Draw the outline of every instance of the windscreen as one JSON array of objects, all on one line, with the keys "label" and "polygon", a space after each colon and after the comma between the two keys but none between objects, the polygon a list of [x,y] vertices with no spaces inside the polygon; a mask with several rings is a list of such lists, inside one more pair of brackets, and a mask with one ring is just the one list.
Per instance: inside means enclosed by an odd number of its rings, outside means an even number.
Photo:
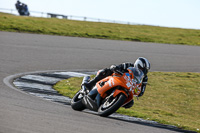
[{"label": "windscreen", "polygon": [[141,83],[144,76],[144,74],[141,70],[137,69],[134,67],[130,67],[127,69],[131,70],[134,76],[134,80],[133,78],[134,82],[136,82],[136,84],[140,84]]}]

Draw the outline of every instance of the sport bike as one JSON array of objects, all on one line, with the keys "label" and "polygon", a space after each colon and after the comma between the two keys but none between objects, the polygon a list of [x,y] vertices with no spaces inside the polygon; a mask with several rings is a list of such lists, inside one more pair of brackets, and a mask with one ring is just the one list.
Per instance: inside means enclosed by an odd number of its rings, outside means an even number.
[{"label": "sport bike", "polygon": [[71,106],[74,110],[81,111],[87,108],[88,109],[98,112],[99,115],[105,117],[113,113],[119,109],[120,107],[124,106],[132,100],[134,96],[138,96],[141,90],[141,86],[142,80],[144,75],[143,72],[133,67],[129,67],[131,68],[127,68],[128,72],[122,73],[121,71],[115,70],[112,75],[105,78],[97,82],[95,86],[90,91],[82,84],[89,82],[90,78],[90,76],[88,76],[84,77],[82,83],[81,88],[75,95],[72,99],[71,102]]}]

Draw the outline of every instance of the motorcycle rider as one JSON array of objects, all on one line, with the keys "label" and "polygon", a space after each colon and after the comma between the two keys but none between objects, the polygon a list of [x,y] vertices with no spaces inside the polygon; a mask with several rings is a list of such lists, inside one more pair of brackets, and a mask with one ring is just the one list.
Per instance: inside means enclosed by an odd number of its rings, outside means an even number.
[{"label": "motorcycle rider", "polygon": [[[150,70],[150,65],[149,61],[145,58],[143,57],[139,57],[135,62],[134,64],[127,62],[128,63],[123,63],[119,65],[113,65],[109,68],[104,68],[106,69],[99,70],[96,76],[97,77],[95,77],[87,83],[82,84],[89,90],[90,90],[94,87],[97,82],[107,77],[108,76],[112,75],[113,72],[117,70],[121,71],[122,73],[127,72],[129,71],[127,69],[130,67],[134,67],[140,70],[144,73],[144,77],[142,81],[141,91],[139,95],[137,96],[140,97],[144,94],[146,87],[148,79],[147,72],[148,74],[148,70]],[[134,102],[132,99],[130,102],[123,106],[123,107],[128,108],[132,107],[134,103]]]}]

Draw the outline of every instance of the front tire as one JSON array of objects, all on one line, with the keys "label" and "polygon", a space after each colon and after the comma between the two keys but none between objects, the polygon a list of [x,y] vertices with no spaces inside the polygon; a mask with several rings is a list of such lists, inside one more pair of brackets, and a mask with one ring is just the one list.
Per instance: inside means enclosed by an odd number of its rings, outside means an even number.
[{"label": "front tire", "polygon": [[84,95],[80,93],[80,91],[76,93],[74,97],[73,97],[71,101],[71,105],[72,109],[79,111],[81,111],[85,109],[86,108],[82,102],[82,100]]},{"label": "front tire", "polygon": [[115,112],[116,111],[122,106],[126,99],[126,96],[122,93],[121,93],[115,97],[110,96],[106,97],[103,103],[103,105],[102,103],[98,110],[98,114],[101,116],[105,117]]}]

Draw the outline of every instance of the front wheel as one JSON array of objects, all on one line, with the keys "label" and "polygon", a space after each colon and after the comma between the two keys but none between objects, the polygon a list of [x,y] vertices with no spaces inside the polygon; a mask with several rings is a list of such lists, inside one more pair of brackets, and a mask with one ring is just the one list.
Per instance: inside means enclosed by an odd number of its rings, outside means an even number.
[{"label": "front wheel", "polygon": [[101,105],[98,110],[98,114],[101,116],[105,117],[115,112],[116,111],[122,106],[126,99],[126,96],[122,93],[121,93],[115,97],[111,96],[107,96]]},{"label": "front wheel", "polygon": [[86,108],[82,102],[82,100],[84,95],[80,93],[80,91],[76,93],[74,97],[73,97],[71,101],[71,105],[72,109],[79,111],[81,111],[85,109]]}]

